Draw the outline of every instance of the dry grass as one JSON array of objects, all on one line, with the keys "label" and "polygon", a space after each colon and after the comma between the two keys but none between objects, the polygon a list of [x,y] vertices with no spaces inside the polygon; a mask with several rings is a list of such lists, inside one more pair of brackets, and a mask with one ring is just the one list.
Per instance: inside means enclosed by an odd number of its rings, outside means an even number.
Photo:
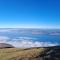
[{"label": "dry grass", "polygon": [[[34,58],[40,54],[40,53],[44,51],[44,48],[37,48],[25,49],[12,48],[3,48],[5,49],[0,49],[0,60],[30,60],[32,58],[34,60],[36,60]],[[38,60],[38,59],[37,58],[37,60]]]}]

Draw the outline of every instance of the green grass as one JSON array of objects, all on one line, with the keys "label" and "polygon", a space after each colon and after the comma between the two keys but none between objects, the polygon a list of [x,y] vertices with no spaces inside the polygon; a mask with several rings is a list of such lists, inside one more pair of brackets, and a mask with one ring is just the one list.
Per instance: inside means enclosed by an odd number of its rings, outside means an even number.
[{"label": "green grass", "polygon": [[25,49],[12,48],[3,48],[5,49],[0,49],[0,60],[24,60],[33,59],[37,56],[41,54],[40,53],[44,51],[46,49],[42,48],[37,48]]}]

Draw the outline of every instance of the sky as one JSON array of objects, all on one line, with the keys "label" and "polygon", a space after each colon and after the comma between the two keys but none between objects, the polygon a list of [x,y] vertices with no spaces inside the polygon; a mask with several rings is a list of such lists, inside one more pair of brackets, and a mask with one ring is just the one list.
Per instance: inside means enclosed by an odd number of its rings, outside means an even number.
[{"label": "sky", "polygon": [[60,0],[0,0],[0,28],[60,28]]}]

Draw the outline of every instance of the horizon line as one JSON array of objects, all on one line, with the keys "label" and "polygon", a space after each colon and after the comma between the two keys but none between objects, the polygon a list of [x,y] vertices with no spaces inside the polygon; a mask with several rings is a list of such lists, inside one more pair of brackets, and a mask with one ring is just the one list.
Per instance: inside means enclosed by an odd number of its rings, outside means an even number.
[{"label": "horizon line", "polygon": [[25,28],[21,27],[23,28],[18,27],[20,28],[16,27],[4,27],[0,28],[1,29],[60,29],[60,28],[34,28],[24,27]]}]

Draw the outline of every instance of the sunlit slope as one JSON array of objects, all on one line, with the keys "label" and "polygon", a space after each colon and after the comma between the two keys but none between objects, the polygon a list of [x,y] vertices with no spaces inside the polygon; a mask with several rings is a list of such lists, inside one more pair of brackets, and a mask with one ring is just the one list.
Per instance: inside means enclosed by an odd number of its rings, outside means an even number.
[{"label": "sunlit slope", "polygon": [[24,49],[12,48],[2,48],[4,49],[0,49],[0,60],[37,60],[38,59],[37,56],[38,56],[46,49],[42,48],[36,48]]},{"label": "sunlit slope", "polygon": [[4,48],[0,49],[0,60],[60,60],[60,46],[53,46],[55,47],[51,47],[37,48],[29,48],[25,49],[11,48]]}]

